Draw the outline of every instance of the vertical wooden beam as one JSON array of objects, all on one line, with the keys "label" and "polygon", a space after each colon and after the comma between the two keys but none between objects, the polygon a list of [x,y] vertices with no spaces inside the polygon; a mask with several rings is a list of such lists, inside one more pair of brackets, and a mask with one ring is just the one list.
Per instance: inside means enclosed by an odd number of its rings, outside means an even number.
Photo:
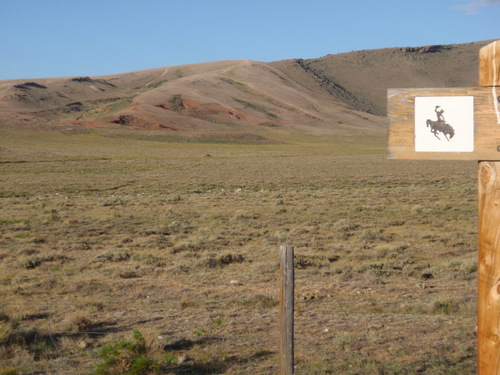
[{"label": "vertical wooden beam", "polygon": [[[478,344],[478,375],[500,375],[500,161],[480,161],[478,171],[478,246],[479,250],[478,257],[478,330],[477,334]],[[498,115],[499,99],[496,88],[500,81],[500,41],[489,44],[480,50],[480,60],[479,85],[492,87],[490,103]],[[500,118],[498,131],[500,132]]]},{"label": "vertical wooden beam", "polygon": [[280,247],[281,259],[281,282],[280,305],[280,375],[293,375],[294,353],[294,278],[294,247],[290,245],[283,245]]},{"label": "vertical wooden beam", "polygon": [[492,86],[500,86],[500,75],[498,74],[500,71],[500,40],[494,42],[489,44],[481,49],[479,53],[479,86],[491,87]]}]

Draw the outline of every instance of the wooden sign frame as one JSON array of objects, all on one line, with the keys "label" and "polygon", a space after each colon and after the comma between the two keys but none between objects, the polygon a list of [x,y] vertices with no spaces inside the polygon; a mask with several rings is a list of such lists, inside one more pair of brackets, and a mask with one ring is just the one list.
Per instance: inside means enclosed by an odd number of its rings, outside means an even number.
[{"label": "wooden sign frame", "polygon": [[[455,160],[500,160],[500,116],[498,103],[500,99],[496,94],[496,88],[480,87],[476,88],[460,88],[432,89],[426,88],[388,89],[388,114],[389,120],[388,143],[388,158],[393,159],[422,159]],[[436,147],[437,151],[427,150],[423,151],[418,146],[418,134],[424,136],[426,132],[430,138],[435,139],[435,143],[440,143],[442,147]],[[442,125],[446,124],[455,133],[450,137],[443,125],[439,130],[427,121],[438,122],[438,114],[441,111],[445,112],[440,116],[446,116]],[[420,98],[425,98],[428,103],[425,113],[420,113],[417,103]],[[472,98],[470,112],[461,104],[465,98]],[[456,143],[465,140],[473,144],[467,148],[460,148]],[[429,110],[431,103],[435,103],[434,110]],[[464,118],[472,116],[472,122]],[[452,98],[456,98],[457,103],[453,103]]]}]

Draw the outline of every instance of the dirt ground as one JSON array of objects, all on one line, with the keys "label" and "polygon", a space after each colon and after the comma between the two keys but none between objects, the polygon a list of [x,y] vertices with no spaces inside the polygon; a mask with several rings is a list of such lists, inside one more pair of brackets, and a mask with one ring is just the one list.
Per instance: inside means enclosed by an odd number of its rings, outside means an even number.
[{"label": "dirt ground", "polygon": [[[384,137],[336,137],[268,144],[179,143],[95,134],[7,133],[0,141],[0,368],[3,373],[90,374],[105,360],[102,347],[133,338],[133,329],[141,332],[147,344],[142,355],[158,364],[156,374],[276,374],[279,361],[279,246],[286,243],[296,246],[295,374],[427,374],[476,373],[477,199],[475,162],[387,161]],[[119,358],[123,367],[131,357],[130,353]]]}]

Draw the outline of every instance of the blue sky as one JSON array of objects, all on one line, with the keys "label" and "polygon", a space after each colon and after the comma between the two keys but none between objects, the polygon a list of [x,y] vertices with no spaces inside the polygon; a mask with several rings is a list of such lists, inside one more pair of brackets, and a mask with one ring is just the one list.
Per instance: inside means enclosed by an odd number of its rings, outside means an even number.
[{"label": "blue sky", "polygon": [[266,62],[294,58],[314,58],[326,55],[365,49],[462,43],[500,38],[500,0],[271,0],[87,0],[83,1],[63,0],[0,0],[0,79],[105,75],[152,68],[220,60],[249,59]]}]

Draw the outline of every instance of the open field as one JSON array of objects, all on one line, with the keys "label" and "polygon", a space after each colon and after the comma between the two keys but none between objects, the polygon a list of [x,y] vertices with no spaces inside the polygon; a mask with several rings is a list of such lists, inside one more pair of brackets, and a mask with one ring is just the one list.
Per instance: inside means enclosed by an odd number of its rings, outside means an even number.
[{"label": "open field", "polygon": [[[123,339],[131,340],[135,328],[145,337],[144,359],[154,360],[160,374],[277,374],[278,367],[279,245],[295,244],[296,280],[295,350],[296,374],[470,374],[476,373],[477,184],[475,162],[387,161],[385,136],[281,136],[274,144],[212,143],[178,143],[143,132],[109,136],[101,129],[71,135],[49,132],[2,130],[0,143],[0,374],[89,374],[106,358],[100,348]],[[123,357],[114,364],[116,370],[126,361]]]}]

